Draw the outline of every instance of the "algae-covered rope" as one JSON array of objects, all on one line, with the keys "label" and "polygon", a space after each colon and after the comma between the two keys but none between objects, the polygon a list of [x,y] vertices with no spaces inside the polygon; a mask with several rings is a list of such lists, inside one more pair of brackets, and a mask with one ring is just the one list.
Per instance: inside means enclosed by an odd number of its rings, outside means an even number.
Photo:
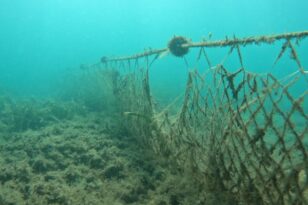
[{"label": "algae-covered rope", "polygon": [[218,47],[233,46],[242,45],[244,46],[250,44],[259,44],[263,43],[270,44],[276,41],[286,39],[286,40],[295,39],[300,39],[304,38],[308,36],[308,31],[304,31],[302,32],[296,32],[288,33],[273,35],[268,35],[252,37],[243,38],[241,39],[238,38],[228,39],[227,36],[225,40],[216,41],[212,41],[212,42],[208,41],[196,43],[192,43],[184,44],[183,47],[190,47],[188,48],[195,47]]},{"label": "algae-covered rope", "polygon": [[168,44],[168,48],[156,49],[150,49],[142,53],[138,53],[130,56],[112,57],[107,57],[105,56],[101,58],[101,62],[104,63],[113,62],[135,60],[143,57],[155,55],[155,59],[160,55],[162,55],[167,52],[169,52],[178,57],[182,57],[188,53],[188,48],[201,47],[232,47],[241,45],[244,46],[250,44],[271,44],[279,40],[288,40],[295,39],[300,40],[308,36],[308,31],[303,31],[301,32],[295,32],[272,35],[255,36],[243,38],[238,38],[234,37],[229,39],[227,36],[225,40],[211,41],[206,41],[198,42],[194,43],[181,36],[176,36],[171,39]]}]

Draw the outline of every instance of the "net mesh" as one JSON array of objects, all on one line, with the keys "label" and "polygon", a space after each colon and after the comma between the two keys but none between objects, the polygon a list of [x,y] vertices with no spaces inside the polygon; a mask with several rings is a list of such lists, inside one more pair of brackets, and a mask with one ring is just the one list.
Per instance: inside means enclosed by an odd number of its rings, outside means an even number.
[{"label": "net mesh", "polygon": [[[229,45],[230,50],[222,62],[214,66],[203,47],[199,48],[199,52],[196,61],[204,60],[209,68],[202,72],[197,69],[189,71],[185,91],[181,98],[182,104],[177,114],[170,114],[170,108],[174,102],[160,110],[155,109],[154,100],[150,90],[149,70],[153,62],[158,59],[158,55],[151,59],[147,56],[123,62],[103,63],[106,70],[120,73],[117,78],[113,77],[113,93],[122,116],[121,121],[126,130],[136,137],[143,147],[167,159],[173,167],[182,170],[188,170],[202,186],[205,192],[212,193],[220,200],[224,200],[229,204],[308,204],[308,162],[307,153],[308,147],[307,84],[307,74],[297,54],[296,49],[291,40],[286,39],[273,64],[277,64],[288,49],[291,56],[289,61],[294,62],[297,68],[287,75],[280,79],[269,73],[262,74],[249,72],[243,67],[244,59],[239,45]],[[227,67],[225,62],[231,55],[235,55],[240,65],[240,69],[232,72]],[[294,89],[304,87],[303,91],[294,94]]]}]

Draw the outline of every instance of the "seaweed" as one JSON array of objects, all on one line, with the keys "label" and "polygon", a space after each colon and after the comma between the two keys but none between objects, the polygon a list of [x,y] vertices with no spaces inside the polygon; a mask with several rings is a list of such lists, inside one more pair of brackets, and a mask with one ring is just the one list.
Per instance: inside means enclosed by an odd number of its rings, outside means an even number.
[{"label": "seaweed", "polygon": [[13,101],[10,97],[0,97],[0,126],[2,129],[2,131],[13,132],[19,132],[24,131],[30,129],[37,130],[49,124],[63,120],[67,119],[71,119],[75,114],[81,114],[82,112],[78,105],[72,102],[66,103],[56,102],[52,100],[48,100],[44,102],[39,101],[34,99],[22,100]]}]

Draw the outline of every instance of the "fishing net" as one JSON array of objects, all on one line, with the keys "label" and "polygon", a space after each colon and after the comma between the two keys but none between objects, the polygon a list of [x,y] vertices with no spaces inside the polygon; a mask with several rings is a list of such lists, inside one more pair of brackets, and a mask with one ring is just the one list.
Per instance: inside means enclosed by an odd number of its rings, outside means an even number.
[{"label": "fishing net", "polygon": [[[110,59],[103,57],[101,63],[94,66],[104,67],[105,77],[112,76],[113,93],[121,118],[122,124],[128,132],[138,140],[141,146],[168,160],[174,169],[185,170],[194,177],[206,193],[211,193],[219,200],[224,201],[228,204],[303,204],[308,203],[308,160],[307,156],[308,144],[307,105],[308,83],[307,74],[296,50],[300,44],[308,43],[300,40],[307,36],[307,32],[301,35],[283,35],[254,38],[239,39],[235,38],[214,42],[208,41],[194,44],[182,39],[168,49],[156,50],[150,50],[134,56]],[[186,89],[181,96],[162,108],[157,109],[154,103],[157,99],[152,95],[150,87],[150,69],[160,57],[162,52],[170,52],[181,58],[193,47],[197,47],[196,63],[203,61],[203,69],[189,69],[187,76]],[[290,66],[289,72],[282,72],[283,76],[278,77],[270,73],[261,73],[249,71],[244,56],[252,44],[272,46],[278,48],[273,42],[281,39],[282,45],[277,52],[276,59],[271,59],[276,66],[282,60],[285,65]],[[207,47],[215,47],[222,50],[227,48],[226,56],[218,63],[213,63],[209,56]],[[227,61],[230,57],[237,59],[238,67],[229,67]],[[178,105],[178,101],[182,102],[176,114],[170,112],[172,106]],[[186,50],[174,52],[173,48]],[[290,54],[292,58],[285,58],[286,53]],[[192,56],[184,62],[192,61]]]}]

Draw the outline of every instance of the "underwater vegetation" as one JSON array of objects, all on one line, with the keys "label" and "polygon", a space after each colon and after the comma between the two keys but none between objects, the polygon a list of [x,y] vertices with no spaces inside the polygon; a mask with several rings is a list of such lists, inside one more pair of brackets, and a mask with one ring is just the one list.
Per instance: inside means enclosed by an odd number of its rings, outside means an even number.
[{"label": "underwater vegetation", "polygon": [[[122,130],[117,119],[113,116],[76,109],[70,109],[63,113],[63,109],[67,109],[72,105],[66,104],[35,101],[30,110],[30,102],[14,102],[9,98],[1,98],[1,104],[10,107],[5,109],[1,108],[2,113],[8,113],[0,120],[8,130],[0,129],[0,205],[24,205],[28,204],[39,205],[45,204],[58,205],[83,204],[112,204],[116,205],[135,204],[163,205],[200,204],[204,199],[198,197],[200,187],[195,187],[194,181],[189,178],[183,178],[178,170],[168,168],[169,164],[162,159],[154,157],[145,150],[140,148],[134,137]],[[6,117],[13,113],[21,117],[9,122],[18,124],[10,126]],[[28,118],[32,118],[30,122],[26,122]]]},{"label": "underwater vegetation", "polygon": [[63,81],[62,88],[54,99],[47,99],[41,100],[33,98],[23,99],[16,99],[7,95],[0,95],[0,127],[2,131],[12,132],[25,131],[29,129],[37,130],[47,125],[65,120],[70,120],[77,115],[84,115],[88,112],[105,112],[113,113],[115,106],[115,101],[112,88],[113,88],[112,82],[110,82],[104,78],[100,72],[84,72],[84,73],[73,75],[64,80]]},{"label": "underwater vegetation", "polygon": [[57,103],[54,101],[50,100],[42,102],[34,99],[15,101],[9,97],[2,96],[0,99],[0,126],[2,131],[15,132],[24,131],[28,129],[36,130],[41,128],[49,124],[62,121],[66,119],[71,119],[74,115],[78,113],[80,114],[84,112],[77,104],[72,102],[68,103]]},{"label": "underwater vegetation", "polygon": [[82,64],[82,68],[80,73],[69,73],[67,77],[63,81],[61,87],[65,88],[58,94],[58,99],[65,101],[72,101],[86,107],[90,111],[102,112],[101,111],[107,112],[114,113],[116,107],[115,105],[116,101],[114,97],[114,90],[116,79],[118,75],[117,72],[111,70],[109,71],[96,70],[94,71]]}]

